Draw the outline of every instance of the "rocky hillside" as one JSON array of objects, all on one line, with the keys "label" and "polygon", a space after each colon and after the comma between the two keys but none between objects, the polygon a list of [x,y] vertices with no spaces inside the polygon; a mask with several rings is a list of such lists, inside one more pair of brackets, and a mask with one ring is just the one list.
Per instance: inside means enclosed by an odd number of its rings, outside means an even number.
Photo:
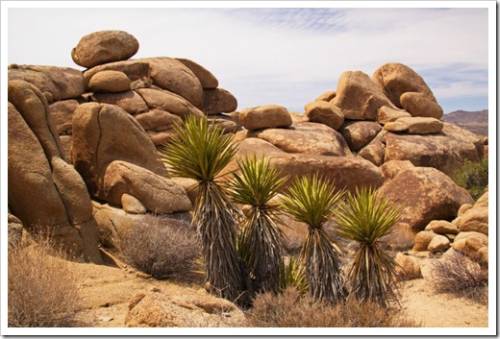
[{"label": "rocky hillside", "polygon": [[[441,254],[451,248],[487,266],[487,219],[484,227],[484,210],[481,215],[482,228],[476,229],[475,211],[486,206],[474,202],[467,190],[457,185],[449,176],[466,160],[476,162],[487,157],[487,139],[443,118],[443,111],[424,79],[408,66],[397,63],[383,64],[371,75],[355,70],[342,73],[336,89],[327,91],[305,105],[304,115],[295,115],[279,104],[266,103],[257,107],[237,108],[237,98],[220,86],[216,76],[196,61],[175,57],[132,58],[139,49],[139,41],[124,31],[102,31],[83,36],[71,53],[75,63],[86,68],[83,72],[70,68],[34,65],[10,65],[8,75],[9,163],[9,237],[15,242],[20,233],[49,232],[57,243],[82,261],[103,264],[109,252],[124,260],[124,236],[140,224],[157,223],[191,230],[190,217],[197,184],[191,179],[172,177],[159,156],[158,149],[172,138],[175,124],[180,124],[189,116],[205,117],[231,135],[238,148],[235,158],[222,172],[229,173],[237,169],[237,161],[251,154],[263,155],[290,180],[299,176],[318,172],[335,183],[336,187],[352,191],[360,187],[372,187],[401,210],[401,216],[386,241],[390,249],[402,250],[415,249],[423,235],[427,234],[425,250]],[[301,223],[283,222],[287,253],[292,253],[303,243],[307,228]],[[139,305],[154,305],[155,299],[149,292]],[[443,222],[438,224],[453,231],[438,231],[435,219]],[[145,317],[140,308],[136,307],[140,319]]]},{"label": "rocky hillside", "polygon": [[486,108],[485,110],[475,111],[467,111],[459,110],[447,113],[443,116],[443,120],[448,122],[453,123],[474,133],[486,136],[488,135],[488,111]]}]

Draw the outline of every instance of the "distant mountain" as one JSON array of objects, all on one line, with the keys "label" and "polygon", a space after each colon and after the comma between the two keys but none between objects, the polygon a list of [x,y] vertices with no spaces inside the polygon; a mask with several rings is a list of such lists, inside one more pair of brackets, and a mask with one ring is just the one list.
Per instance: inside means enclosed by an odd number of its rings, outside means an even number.
[{"label": "distant mountain", "polygon": [[488,135],[488,109],[478,111],[469,111],[459,110],[445,114],[443,117],[443,120],[449,122],[454,123],[466,129],[478,134],[483,135]]}]

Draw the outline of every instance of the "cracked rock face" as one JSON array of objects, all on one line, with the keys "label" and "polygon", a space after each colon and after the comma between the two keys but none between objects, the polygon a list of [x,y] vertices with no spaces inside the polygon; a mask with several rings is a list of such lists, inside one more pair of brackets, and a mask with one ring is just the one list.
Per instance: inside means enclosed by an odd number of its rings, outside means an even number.
[{"label": "cracked rock face", "polygon": [[53,239],[72,254],[99,263],[101,259],[97,246],[97,228],[92,214],[90,198],[84,183],[74,168],[62,159],[61,150],[55,130],[50,120],[47,104],[43,95],[36,87],[24,81],[17,80],[9,82],[9,103],[8,108],[9,130],[9,182],[9,208],[23,223],[28,230],[34,232],[49,232]]},{"label": "cracked rock face", "polygon": [[73,139],[72,156],[75,167],[82,176],[86,183],[90,193],[94,196],[102,196],[102,182],[106,168],[112,161],[121,160],[137,165],[159,175],[165,175],[165,168],[158,158],[155,146],[141,125],[130,115],[118,106],[98,103],[86,103],[78,107],[73,116]]}]

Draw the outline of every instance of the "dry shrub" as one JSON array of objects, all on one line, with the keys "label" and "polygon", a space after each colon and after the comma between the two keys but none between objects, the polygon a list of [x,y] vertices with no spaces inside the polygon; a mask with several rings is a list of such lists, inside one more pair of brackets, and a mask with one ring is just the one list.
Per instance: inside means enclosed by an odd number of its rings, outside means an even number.
[{"label": "dry shrub", "polygon": [[483,304],[487,303],[487,294],[488,278],[487,271],[482,268],[479,264],[466,256],[458,252],[454,252],[447,257],[435,261],[431,269],[431,273],[433,286],[437,292],[451,293],[459,296],[463,296]]},{"label": "dry shrub", "polygon": [[141,224],[138,224],[125,233],[121,240],[121,248],[127,262],[135,268],[151,275],[155,278],[160,279],[170,277],[179,277],[192,271],[196,267],[196,262],[200,255],[199,243],[195,231],[189,228],[189,225],[183,222],[172,219],[166,220],[156,216],[146,216]]},{"label": "dry shrub", "polygon": [[332,306],[324,303],[315,301],[311,298],[307,296],[302,297],[297,290],[289,288],[281,294],[275,295],[268,293],[258,295],[254,300],[253,307],[248,313],[251,324],[251,326],[262,327],[415,327],[420,326],[416,323],[405,318],[399,313],[398,309],[383,308],[374,303],[368,302],[362,303],[352,300]]},{"label": "dry shrub", "polygon": [[50,240],[38,240],[36,244],[32,241],[28,244],[24,243],[8,249],[8,322],[10,327],[46,327],[77,326],[74,315],[79,305],[80,300],[78,291],[77,278],[70,269],[67,262],[60,258],[62,254],[52,248]]}]

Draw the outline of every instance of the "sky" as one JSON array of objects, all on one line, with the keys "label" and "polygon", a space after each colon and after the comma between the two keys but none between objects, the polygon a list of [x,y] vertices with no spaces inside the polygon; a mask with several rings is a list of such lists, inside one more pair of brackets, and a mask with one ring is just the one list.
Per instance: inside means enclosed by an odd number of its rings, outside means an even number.
[{"label": "sky", "polygon": [[241,108],[271,103],[282,104],[292,111],[302,112],[304,105],[326,90],[335,90],[340,74],[347,70],[360,70],[370,75],[380,66],[389,62],[404,63],[418,72],[431,88],[445,112],[461,109],[476,110],[487,108],[488,82],[488,52],[487,9],[371,9],[367,8],[347,9],[322,8],[188,9],[161,8],[157,9],[92,8],[54,9],[30,9],[10,8],[8,14],[8,63],[55,65],[82,69],[71,60],[71,50],[83,35],[99,30],[115,29],[128,31],[139,40],[140,47],[136,57],[168,56],[189,58],[209,69],[219,80],[220,87],[227,89],[235,95]]}]

